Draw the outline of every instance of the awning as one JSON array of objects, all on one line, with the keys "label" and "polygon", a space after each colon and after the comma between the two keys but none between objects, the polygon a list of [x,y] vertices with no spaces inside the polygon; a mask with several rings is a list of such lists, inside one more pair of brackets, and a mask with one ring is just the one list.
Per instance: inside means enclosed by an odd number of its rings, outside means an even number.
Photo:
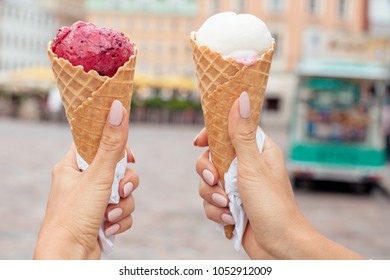
[{"label": "awning", "polygon": [[136,71],[134,81],[135,87],[142,88],[142,87],[149,88],[164,88],[168,89],[189,90],[194,90],[196,87],[196,83],[194,78],[185,76],[156,76],[141,74]]},{"label": "awning", "polygon": [[341,61],[317,59],[306,59],[301,62],[298,66],[298,74],[305,76],[330,77],[328,78],[347,78],[367,80],[388,81],[390,80],[390,68],[380,65]]},{"label": "awning", "polygon": [[36,93],[47,93],[55,84],[54,76],[50,67],[37,67],[35,68],[28,68],[15,70],[7,72],[0,74],[0,90],[7,91],[18,94],[29,93],[31,94]]},{"label": "awning", "polygon": [[[30,68],[14,70],[0,74],[0,91],[6,91],[18,94],[22,94],[27,93],[31,94],[36,93],[38,94],[43,93],[47,93],[50,89],[56,85],[52,71],[50,67],[39,67],[35,68]],[[192,90],[196,89],[196,82],[194,78],[185,76],[155,76],[143,74],[136,71],[135,73],[134,84],[136,88],[162,88],[184,90]]]}]

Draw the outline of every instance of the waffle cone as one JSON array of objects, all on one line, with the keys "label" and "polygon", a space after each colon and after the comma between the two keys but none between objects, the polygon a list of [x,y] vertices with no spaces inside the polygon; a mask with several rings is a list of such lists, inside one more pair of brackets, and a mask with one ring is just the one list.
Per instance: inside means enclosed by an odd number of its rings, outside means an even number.
[{"label": "waffle cone", "polygon": [[[251,115],[252,123],[257,126],[260,120],[261,112],[275,45],[273,44],[271,48],[266,52],[262,56],[254,65],[246,66],[231,59],[224,59],[218,52],[211,51],[207,46],[197,46],[195,35],[190,40],[192,48],[194,61],[196,65],[196,73],[198,80],[198,85],[201,92],[201,102],[208,139],[209,147],[213,163],[218,172],[223,187],[225,185],[224,176],[236,155],[228,133],[228,116],[231,108],[235,100],[239,97],[242,92],[246,91],[250,97]],[[232,238],[234,226],[225,226],[225,234],[228,239]]]},{"label": "waffle cone", "polygon": [[100,142],[106,121],[111,105],[114,100],[120,100],[130,115],[130,106],[133,89],[133,83],[136,58],[136,51],[124,65],[119,68],[113,77],[101,76],[94,70],[85,72],[82,66],[74,66],[68,61],[62,58],[53,53],[49,44],[48,50],[48,54],[56,82],[59,89],[62,101],[78,153],[89,165],[96,155]]}]

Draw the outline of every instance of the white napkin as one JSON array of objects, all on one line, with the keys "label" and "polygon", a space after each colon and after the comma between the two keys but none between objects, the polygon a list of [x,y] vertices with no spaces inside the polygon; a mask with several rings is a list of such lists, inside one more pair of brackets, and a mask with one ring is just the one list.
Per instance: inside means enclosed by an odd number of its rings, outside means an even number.
[{"label": "white napkin", "polygon": [[[247,224],[247,217],[245,212],[243,208],[242,202],[240,196],[238,192],[237,179],[237,169],[238,161],[237,163],[237,156],[232,162],[228,170],[224,175],[225,185],[225,190],[230,200],[229,204],[229,208],[231,212],[235,222],[235,228],[233,234],[232,240],[235,250],[239,251],[241,247],[242,242],[242,238]],[[259,126],[257,130],[256,137],[257,145],[261,154],[265,139],[265,135]],[[218,226],[223,232],[223,225],[218,225]]]},{"label": "white napkin", "polygon": [[[118,204],[120,199],[119,190],[119,181],[123,178],[126,171],[127,165],[127,156],[125,151],[125,155],[117,164],[115,170],[114,179],[112,185],[111,194],[108,203],[111,204]],[[114,236],[106,237],[104,231],[105,219],[103,219],[102,224],[99,230],[99,243],[102,250],[104,254],[109,255],[113,252],[114,244]],[[89,166],[87,162],[79,155],[76,150],[76,158],[78,166],[82,171],[86,170]]]}]

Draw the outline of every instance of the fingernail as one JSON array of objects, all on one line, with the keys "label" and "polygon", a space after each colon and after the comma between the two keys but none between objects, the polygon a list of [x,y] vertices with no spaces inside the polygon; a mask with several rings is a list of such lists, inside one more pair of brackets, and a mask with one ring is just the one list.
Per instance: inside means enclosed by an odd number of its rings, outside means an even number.
[{"label": "fingernail", "polygon": [[193,143],[194,146],[197,146],[197,141],[200,133],[198,133],[195,137]]},{"label": "fingernail", "polygon": [[134,154],[131,148],[129,148],[131,154],[133,159],[133,163],[137,162],[136,161],[136,159]]},{"label": "fingernail", "polygon": [[119,208],[115,208],[110,211],[107,216],[109,222],[112,222],[116,220],[122,215],[123,211],[122,209],[118,207]]},{"label": "fingernail", "polygon": [[106,237],[112,236],[113,235],[118,231],[120,227],[119,224],[115,224],[111,226],[105,230],[105,233]]},{"label": "fingernail", "polygon": [[248,119],[250,115],[250,102],[249,97],[247,92],[244,92],[240,95],[239,100],[239,110],[241,118]]},{"label": "fingernail", "polygon": [[124,111],[122,104],[119,100],[115,100],[112,104],[110,109],[109,116],[109,121],[111,125],[115,126],[119,126],[122,122]]},{"label": "fingernail", "polygon": [[133,189],[134,188],[132,183],[130,182],[129,182],[125,184],[124,187],[124,197],[128,197],[132,191]]},{"label": "fingernail", "polygon": [[210,186],[214,185],[214,176],[208,169],[204,169],[202,173],[202,175],[203,179],[207,182],[205,183],[209,184]]},{"label": "fingernail", "polygon": [[232,215],[224,213],[221,216],[222,221],[226,223],[226,224],[230,224],[231,225],[235,224],[235,222],[232,216]]},{"label": "fingernail", "polygon": [[213,193],[211,197],[214,203],[215,202],[218,206],[222,207],[226,207],[228,202],[226,198],[222,195],[218,193]]}]

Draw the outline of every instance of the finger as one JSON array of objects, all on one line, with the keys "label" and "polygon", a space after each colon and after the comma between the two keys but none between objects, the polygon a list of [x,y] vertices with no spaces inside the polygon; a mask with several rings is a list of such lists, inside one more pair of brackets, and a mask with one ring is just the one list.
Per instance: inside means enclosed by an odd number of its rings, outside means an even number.
[{"label": "finger", "polygon": [[222,208],[217,207],[205,201],[204,204],[204,208],[207,218],[219,224],[226,225],[230,225],[235,224],[234,220],[231,214],[228,209]]},{"label": "finger", "polygon": [[128,163],[134,163],[136,162],[134,154],[130,147],[126,146],[126,150],[127,160]]},{"label": "finger", "polygon": [[128,216],[116,223],[107,223],[105,226],[105,231],[104,229],[105,234],[107,237],[115,235],[122,233],[127,230],[130,229],[133,223],[133,221],[132,216]]},{"label": "finger", "polygon": [[228,206],[228,198],[225,192],[222,188],[217,187],[213,187],[209,185],[203,180],[201,180],[199,188],[199,195],[207,202],[217,207],[224,208]]},{"label": "finger", "polygon": [[138,187],[139,183],[139,177],[137,173],[133,170],[131,168],[127,168],[123,178],[122,179],[119,184],[119,193],[120,197],[124,198],[128,196]]},{"label": "finger", "polygon": [[208,146],[208,140],[206,130],[206,128],[203,128],[198,134],[195,138],[193,143],[195,147],[196,146],[200,147],[204,147]]},{"label": "finger", "polygon": [[135,207],[135,203],[133,197],[131,195],[126,198],[121,198],[118,204],[109,204],[106,211],[105,216],[106,220],[110,223],[115,223],[128,216],[134,211]]},{"label": "finger", "polygon": [[217,184],[219,178],[218,173],[216,169],[212,163],[210,162],[209,155],[209,150],[208,150],[204,152],[198,157],[198,158],[196,162],[196,170],[199,175],[211,186]]},{"label": "finger", "polygon": [[251,115],[250,99],[248,93],[243,92],[240,96],[234,103],[230,111],[228,121],[228,129],[231,140],[236,152],[239,161],[246,162],[252,162],[257,159],[260,153],[256,141],[256,136],[257,124],[254,124]]},{"label": "finger", "polygon": [[126,110],[123,106],[120,101],[116,100],[112,104],[107,119],[97,153],[92,163],[86,171],[86,178],[89,182],[89,185],[96,189],[96,185],[104,186],[105,188],[109,190],[114,177],[114,172],[117,164],[121,159],[126,145],[128,134],[128,115]]}]

